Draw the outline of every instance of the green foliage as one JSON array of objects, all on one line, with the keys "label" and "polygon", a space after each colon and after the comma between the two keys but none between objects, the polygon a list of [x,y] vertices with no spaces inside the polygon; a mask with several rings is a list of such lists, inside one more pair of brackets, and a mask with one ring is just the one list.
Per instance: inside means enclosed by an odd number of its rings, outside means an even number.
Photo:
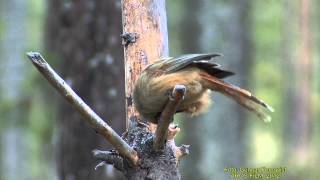
[{"label": "green foliage", "polygon": [[[311,177],[319,177],[318,173],[313,170],[319,159],[314,150],[319,148],[319,123],[317,120],[319,115],[319,89],[317,90],[319,81],[316,74],[319,63],[314,60],[313,73],[314,80],[312,84],[313,90],[311,94],[313,118],[311,119],[311,139],[309,153],[311,159],[318,159],[307,164],[298,166],[297,162],[288,157],[287,150],[289,143],[285,138],[286,130],[289,126],[290,120],[287,114],[293,109],[287,109],[288,106],[292,107],[287,100],[288,96],[288,88],[295,88],[296,83],[292,72],[285,72],[285,66],[290,65],[291,62],[286,62],[283,55],[283,40],[285,33],[290,33],[287,44],[290,49],[290,54],[293,58],[297,56],[297,42],[299,38],[299,33],[298,23],[293,23],[298,21],[295,16],[289,16],[290,22],[286,22],[284,18],[285,12],[289,7],[285,6],[285,3],[278,1],[254,1],[253,5],[254,17],[253,33],[255,49],[255,65],[253,74],[255,94],[260,97],[274,107],[273,119],[270,124],[265,124],[258,122],[254,122],[251,132],[252,142],[261,141],[249,151],[253,154],[261,152],[267,148],[268,150],[264,156],[256,156],[251,161],[252,164],[259,165],[266,163],[273,166],[282,165],[287,167],[292,172],[284,178],[289,179],[295,178],[300,179],[314,179]],[[297,1],[288,1],[292,7],[294,12],[298,12]],[[313,33],[317,31],[311,30],[311,36],[319,37],[319,33]],[[317,59],[319,50],[313,52],[314,59]],[[270,161],[268,154],[278,155]],[[264,134],[268,138],[259,137]],[[284,31],[289,30],[289,32]]]},{"label": "green foliage", "polygon": [[[29,162],[24,172],[28,172],[27,174],[23,174],[23,176],[31,176],[31,179],[52,179],[53,170],[52,169],[53,164],[52,139],[54,129],[55,109],[54,100],[47,98],[53,98],[46,95],[53,92],[47,89],[49,89],[47,85],[43,86],[45,82],[36,70],[26,58],[26,51],[34,50],[41,51],[43,48],[43,29],[45,13],[44,0],[33,0],[26,3],[20,3],[28,7],[23,7],[27,12],[27,20],[23,25],[26,29],[21,29],[21,33],[26,34],[26,49],[22,52],[15,52],[20,55],[27,65],[25,66],[23,80],[19,87],[19,97],[14,98],[10,98],[3,96],[0,91],[0,135],[5,129],[16,128],[24,135],[21,139],[26,149],[21,150],[25,155],[24,159],[18,159],[22,162]],[[0,19],[0,28],[1,38],[4,34],[4,23],[5,19],[2,15]],[[0,82],[0,86],[6,86],[7,84],[1,81]],[[6,66],[0,66],[0,68],[6,68]],[[16,71],[16,69],[12,69],[12,71]],[[0,3],[4,4],[1,0]],[[1,46],[0,51],[2,51]]]},{"label": "green foliage", "polygon": [[29,118],[29,124],[30,132],[33,134],[37,141],[41,143],[41,144],[46,142],[51,139],[53,129],[52,120],[55,119],[55,109],[52,103],[48,104],[46,98],[42,96],[37,95],[37,94],[41,94],[38,89],[38,92],[33,93],[34,97],[30,105],[29,115],[28,120]]},{"label": "green foliage", "polygon": [[28,144],[28,161],[30,164],[30,172],[33,177],[40,177],[46,179],[48,178],[50,171],[50,167],[52,159],[50,155],[52,152],[52,137],[54,129],[55,129],[52,121],[55,119],[55,115],[56,111],[52,103],[48,104],[48,100],[41,94],[41,89],[36,89],[32,94],[34,98],[30,104],[30,108],[28,118],[28,122],[27,137],[26,137]]},{"label": "green foliage", "polygon": [[[282,148],[279,144],[283,141],[282,137],[283,129],[283,111],[284,99],[281,99],[283,93],[282,62],[281,45],[282,23],[283,5],[278,1],[254,1],[253,4],[253,41],[255,49],[254,54],[254,65],[252,78],[256,96],[262,99],[273,107],[275,111],[272,115],[272,122],[267,124],[252,120],[253,124],[251,134],[252,142],[256,142],[250,151],[255,155],[251,161],[254,165],[276,165],[280,163]],[[263,153],[267,153],[263,157]]]}]

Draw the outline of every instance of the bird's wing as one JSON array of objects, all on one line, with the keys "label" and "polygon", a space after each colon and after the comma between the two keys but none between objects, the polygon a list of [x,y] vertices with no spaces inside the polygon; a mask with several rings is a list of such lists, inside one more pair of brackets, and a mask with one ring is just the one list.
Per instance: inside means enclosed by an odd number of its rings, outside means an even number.
[{"label": "bird's wing", "polygon": [[217,57],[221,56],[221,54],[213,53],[211,54],[188,54],[184,55],[174,58],[170,58],[164,59],[162,60],[160,69],[165,73],[172,73],[180,70],[186,67],[190,66],[194,66],[199,68],[205,71],[209,74],[214,76],[218,78],[225,78],[225,77],[233,75],[235,73],[221,69],[220,65],[214,62],[213,62],[215,57]]},{"label": "bird's wing", "polygon": [[[215,57],[217,57],[222,56],[219,54],[187,54],[175,58],[167,59],[163,62],[163,67],[162,65],[161,69],[165,70],[166,73],[170,73],[175,72],[182,69],[187,66],[195,62],[204,61],[206,61],[207,62]],[[219,66],[217,63],[216,66]]]},{"label": "bird's wing", "polygon": [[192,64],[197,67],[205,71],[209,74],[220,79],[230,76],[234,75],[234,73],[233,72],[222,69],[222,68],[219,64],[213,63],[209,61],[200,61],[196,62],[193,62]]}]

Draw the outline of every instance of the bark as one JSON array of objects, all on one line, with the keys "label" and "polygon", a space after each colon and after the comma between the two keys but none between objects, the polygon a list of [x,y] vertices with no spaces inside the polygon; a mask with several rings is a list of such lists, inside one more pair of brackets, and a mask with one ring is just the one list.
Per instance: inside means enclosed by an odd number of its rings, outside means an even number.
[{"label": "bark", "polygon": [[175,113],[176,113],[178,107],[183,99],[184,95],[185,95],[186,87],[183,85],[176,85],[173,90],[171,94],[169,96],[168,101],[163,110],[160,117],[157,128],[155,134],[154,142],[153,147],[155,151],[161,151],[164,147],[166,145],[166,141],[169,140],[168,135],[168,131],[170,123],[172,123],[173,118]]},{"label": "bark", "polygon": [[36,52],[30,52],[26,54],[33,64],[38,70],[48,81],[60,94],[63,97],[69,102],[71,106],[79,112],[87,123],[98,133],[105,138],[108,142],[112,144],[117,151],[118,151],[120,155],[129,160],[133,165],[137,164],[138,159],[137,154],[113,129],[92,110],[69,86],[51,67],[43,58],[40,53]]},{"label": "bark", "polygon": [[[124,95],[124,83],[123,54],[121,48],[121,6],[120,2],[108,0],[109,1],[85,1],[87,0],[73,1],[51,0],[48,3],[48,12],[46,28],[46,44],[50,57],[55,57],[62,61],[56,62],[63,77],[72,88],[100,115],[110,121],[106,122],[111,125],[113,129],[119,133],[123,131],[125,126]],[[119,179],[120,177],[110,170],[104,171],[100,170],[94,171],[95,162],[90,153],[94,148],[99,147],[107,148],[111,146],[106,141],[100,137],[84,123],[79,114],[63,101],[59,105],[58,122],[57,163],[59,179],[75,179],[79,180],[84,179]]]},{"label": "bark", "polygon": [[[167,132],[170,123],[185,93],[186,88],[182,85],[176,85],[168,99],[168,103],[164,108],[159,121],[157,130],[155,136],[151,133],[146,132],[145,125],[141,128],[135,127],[131,127],[127,133],[125,133],[124,138],[132,146],[130,146],[115,133],[113,129],[98,116],[67,84],[51,67],[43,58],[40,53],[30,52],[27,54],[32,63],[38,70],[59,93],[63,97],[81,114],[84,119],[95,131],[101,135],[115,147],[116,151],[112,151],[106,152],[94,149],[93,154],[95,158],[101,161],[95,169],[106,163],[114,165],[114,167],[126,174],[129,179],[135,178],[142,179],[146,177],[153,179],[178,179],[178,171],[168,171],[168,167],[176,167],[176,160],[178,157],[178,153],[173,150],[178,150],[181,157],[188,152],[188,147],[185,146],[180,148],[175,146],[173,139],[177,131],[174,127],[168,136],[168,141],[171,140],[169,145],[165,147],[165,143],[167,136]],[[139,164],[138,162],[137,151],[133,150],[133,148],[138,150],[140,158]],[[137,171],[137,169],[145,169],[146,167],[149,171],[141,170]],[[127,173],[129,172],[134,173],[137,177]],[[151,144],[153,144],[154,149],[150,148]],[[164,155],[167,158],[159,158]]]},{"label": "bark", "polygon": [[125,57],[126,88],[127,110],[127,118],[128,132],[125,138],[134,148],[138,153],[140,160],[139,166],[133,168],[131,167],[126,167],[123,169],[127,169],[125,173],[129,179],[180,179],[180,175],[177,168],[176,158],[171,145],[166,144],[161,151],[153,151],[153,140],[156,136],[145,129],[147,127],[139,127],[139,123],[137,123],[139,117],[132,104],[132,92],[135,80],[146,65],[151,63],[163,56],[168,56],[168,43],[167,26],[165,6],[165,0],[151,0],[147,1],[131,0],[122,0],[123,12],[122,11],[123,20],[123,41]]},{"label": "bark", "polygon": [[[48,30],[47,43],[49,49],[54,50],[60,58],[69,64],[61,67],[62,73],[73,89],[100,114],[104,113],[107,117],[115,122],[120,122],[115,115],[122,108],[117,106],[121,99],[121,92],[114,87],[106,93],[103,85],[121,76],[120,61],[116,61],[120,56],[114,56],[118,49],[118,35],[114,35],[119,32],[118,26],[112,26],[118,19],[105,18],[118,12],[120,6],[113,1],[107,2],[78,1],[67,3],[55,0],[49,2]],[[156,152],[152,149],[154,134],[148,131],[146,127],[139,124],[135,113],[132,107],[131,96],[134,81],[145,65],[152,62],[161,56],[167,56],[168,51],[165,6],[165,1],[129,1],[123,0],[123,45],[125,46],[126,94],[128,112],[132,113],[127,116],[131,123],[123,138],[129,145],[137,151],[140,161],[136,167],[116,152],[105,153],[113,156],[108,161],[112,159],[117,162],[112,163],[125,174],[128,179],[180,179],[175,155],[171,145],[166,145],[160,152]],[[91,159],[86,157],[88,151],[94,148],[99,142],[98,138],[84,126],[78,115],[63,104],[60,104],[60,132],[58,158],[59,175],[61,179],[101,179],[101,174],[89,170],[92,165]],[[104,107],[105,99],[109,97],[108,101],[112,106]],[[113,77],[104,76],[109,71]],[[94,156],[99,155],[100,151],[96,150]],[[113,115],[105,113],[107,108]]]},{"label": "bark", "polygon": [[122,3],[123,8],[122,12],[123,20],[123,33],[129,35],[137,37],[134,42],[130,42],[125,35],[123,39],[124,43],[125,69],[126,94],[127,121],[137,115],[137,113],[134,109],[132,101],[132,92],[135,80],[146,65],[151,63],[162,57],[168,56],[168,44],[167,25],[165,5],[165,0],[156,1],[156,0],[143,1],[137,0],[123,0]]},{"label": "bark", "polygon": [[299,164],[307,163],[308,157],[308,152],[310,139],[310,135],[311,103],[310,95],[311,89],[311,54],[310,31],[310,26],[309,22],[310,12],[310,0],[299,0],[299,38],[298,43],[299,53],[296,60],[294,64],[294,69],[296,81],[293,99],[293,109],[291,127],[290,134],[292,146],[292,155]]}]

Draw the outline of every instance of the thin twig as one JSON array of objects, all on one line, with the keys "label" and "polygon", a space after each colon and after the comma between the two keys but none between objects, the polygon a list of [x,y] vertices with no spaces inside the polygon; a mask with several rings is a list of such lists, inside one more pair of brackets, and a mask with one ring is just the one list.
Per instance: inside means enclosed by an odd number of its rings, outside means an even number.
[{"label": "thin twig", "polygon": [[68,101],[84,118],[91,126],[96,131],[101,135],[114,146],[117,151],[124,157],[128,159],[135,165],[137,164],[138,160],[137,152],[134,150],[104,121],[82,100],[50,66],[43,58],[40,53],[34,52],[27,53],[28,58],[32,61],[33,64],[39,71],[50,83],[64,98],[68,100]]},{"label": "thin twig", "polygon": [[173,90],[170,96],[169,97],[168,101],[161,114],[156,131],[155,136],[154,143],[153,147],[155,151],[159,151],[159,150],[163,149],[167,139],[168,129],[169,126],[173,119],[173,117],[176,112],[178,107],[184,96],[185,92],[186,89],[184,85],[176,85]]}]

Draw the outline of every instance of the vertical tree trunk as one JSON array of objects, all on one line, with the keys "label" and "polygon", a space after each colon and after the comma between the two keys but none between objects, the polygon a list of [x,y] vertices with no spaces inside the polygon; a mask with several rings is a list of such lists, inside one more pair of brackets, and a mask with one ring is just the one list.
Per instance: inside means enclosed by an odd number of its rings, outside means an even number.
[{"label": "vertical tree trunk", "polygon": [[[181,32],[178,37],[181,44],[181,53],[198,53],[203,52],[201,44],[202,29],[203,27],[201,23],[200,17],[201,13],[201,5],[203,1],[186,0],[180,5],[183,7],[184,11],[182,18],[181,24],[178,24]],[[182,165],[183,179],[195,179],[200,180],[205,178],[201,172],[202,167],[201,160],[199,157],[202,153],[202,131],[194,131],[202,128],[201,116],[196,119],[192,118],[188,116],[184,116],[183,130],[186,132],[183,137],[181,141],[186,142],[191,145],[192,154],[183,160]]]},{"label": "vertical tree trunk", "polygon": [[[168,46],[167,23],[165,5],[165,0],[150,0],[146,1],[134,0],[122,0],[123,33],[128,35],[123,37],[125,42],[124,45],[125,67],[125,73],[127,108],[127,121],[138,114],[134,109],[132,102],[132,92],[134,85],[136,79],[145,66],[164,56],[164,57],[168,56]],[[136,38],[134,41],[129,41],[130,36]]]},{"label": "vertical tree trunk", "polygon": [[[146,65],[151,63],[163,56],[168,56],[168,43],[167,26],[165,4],[165,0],[150,0],[146,1],[132,0],[122,0],[123,12],[123,34],[125,58],[126,86],[127,112],[127,121],[133,125],[138,115],[132,105],[132,88],[133,90],[135,80]],[[132,145],[137,152],[140,160],[138,167],[127,167],[127,171],[126,174],[129,179],[151,179],[155,180],[166,179],[181,179],[177,168],[176,159],[170,146],[166,146],[161,152],[154,152],[151,139],[154,137],[150,132],[142,129],[137,126],[129,126],[127,137],[127,141]]]},{"label": "vertical tree trunk", "polygon": [[299,42],[298,40],[299,48],[299,53],[295,61],[294,65],[294,69],[296,81],[293,99],[293,109],[291,127],[291,131],[292,153],[293,157],[295,157],[298,163],[307,163],[308,157],[308,149],[310,138],[311,101],[310,99],[311,95],[311,60],[310,27],[309,21],[310,13],[310,0],[299,0]]},{"label": "vertical tree trunk", "polygon": [[[103,1],[85,1],[87,0],[73,1],[51,0],[48,3],[48,7],[46,43],[49,53],[53,52],[61,62],[58,62],[61,72],[68,83],[101,117],[107,119],[109,124],[119,133],[123,131],[125,126],[124,95],[124,85],[123,54],[121,48],[121,41],[120,37],[121,27],[121,6],[120,2],[111,0]],[[82,121],[80,115],[76,112],[65,102],[61,101],[59,105],[58,122],[57,164],[59,179],[75,179],[79,180],[98,179],[119,179],[108,167],[106,171],[94,171],[95,162],[91,155],[91,151],[99,146],[110,147],[105,140],[99,136]]]},{"label": "vertical tree trunk", "polygon": [[[283,135],[285,136],[285,140],[290,144],[292,141],[291,137],[292,133],[290,128],[291,128],[293,114],[294,112],[292,111],[294,104],[294,92],[295,86],[291,83],[296,81],[291,78],[295,77],[294,64],[295,59],[294,56],[297,55],[293,53],[292,50],[295,46],[295,43],[291,43],[294,38],[294,32],[297,19],[297,15],[295,11],[295,4],[290,0],[285,0],[282,6],[284,7],[283,25],[282,30],[281,49],[283,61],[282,62],[282,71],[289,73],[285,76],[283,76],[284,80],[283,79],[284,85],[283,97],[284,107],[284,131]],[[288,146],[284,148],[282,157],[284,161],[288,161],[292,157],[288,155],[292,147]]]},{"label": "vertical tree trunk", "polygon": [[[216,51],[221,52],[225,55],[219,63],[236,73],[236,75],[226,80],[241,87],[248,88],[248,81],[250,73],[251,57],[251,40],[250,1],[246,0],[239,0],[241,1],[219,2],[205,1],[202,12],[204,12],[203,19],[199,22],[205,22],[201,44],[206,51]],[[245,144],[247,139],[245,133],[246,121],[246,117],[242,108],[237,104],[220,94],[212,93],[213,101],[212,105],[208,112],[204,114],[203,119],[199,118],[201,125],[202,132],[201,141],[202,141],[200,163],[202,167],[210,167],[210,170],[204,168],[199,172],[207,179],[214,177],[217,179],[229,179],[229,175],[223,172],[223,168],[228,167],[243,167],[246,163],[245,158],[246,148]],[[215,22],[215,24],[210,24],[210,22]]]},{"label": "vertical tree trunk", "polygon": [[[0,58],[0,122],[1,126],[0,131],[0,179],[6,179],[11,180],[16,179],[20,179],[31,176],[31,173],[24,167],[29,165],[26,162],[28,151],[21,151],[21,149],[28,149],[29,147],[26,143],[26,131],[20,127],[16,127],[18,123],[21,123],[21,120],[25,120],[27,115],[25,106],[18,106],[23,100],[22,85],[26,74],[25,67],[25,62],[20,54],[26,49],[26,23],[25,25],[27,10],[27,3],[23,0],[13,0],[11,1],[0,1]],[[15,172],[19,169],[20,173]]]}]

